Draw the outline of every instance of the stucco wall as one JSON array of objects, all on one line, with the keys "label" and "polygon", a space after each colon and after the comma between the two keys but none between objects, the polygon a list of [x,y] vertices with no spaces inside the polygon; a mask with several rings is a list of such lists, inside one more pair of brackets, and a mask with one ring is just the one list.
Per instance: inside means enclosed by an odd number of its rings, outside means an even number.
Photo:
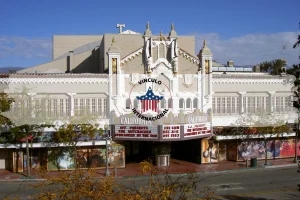
[{"label": "stucco wall", "polygon": [[98,40],[102,40],[103,36],[101,35],[54,35],[53,38],[53,59],[54,59],[76,48],[81,46]]}]

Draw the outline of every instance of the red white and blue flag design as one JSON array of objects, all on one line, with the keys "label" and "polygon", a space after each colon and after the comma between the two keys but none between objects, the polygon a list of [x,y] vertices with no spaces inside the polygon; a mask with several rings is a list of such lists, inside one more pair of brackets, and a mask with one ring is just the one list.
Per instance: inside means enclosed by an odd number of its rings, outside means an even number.
[{"label": "red white and blue flag design", "polygon": [[158,112],[158,105],[159,101],[163,99],[164,97],[162,96],[158,96],[154,94],[151,88],[150,86],[146,94],[147,95],[139,96],[135,97],[141,102],[141,111],[142,113],[147,111],[150,110],[155,111],[153,112]]}]

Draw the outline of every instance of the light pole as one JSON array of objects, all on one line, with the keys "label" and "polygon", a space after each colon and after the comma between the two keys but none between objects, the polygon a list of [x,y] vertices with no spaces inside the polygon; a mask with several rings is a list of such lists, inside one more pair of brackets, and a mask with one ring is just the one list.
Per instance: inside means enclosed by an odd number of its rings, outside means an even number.
[{"label": "light pole", "polygon": [[108,168],[108,141],[109,137],[108,134],[109,130],[108,132],[109,125],[107,124],[104,125],[105,133],[106,148],[106,167],[105,176],[110,176],[110,172]]},{"label": "light pole", "polygon": [[299,121],[300,117],[298,112],[298,119],[296,119],[294,123],[295,123],[296,127],[295,132],[296,133],[295,136],[296,134],[295,141],[295,155],[294,162],[297,163],[298,151],[298,144],[299,130]]}]

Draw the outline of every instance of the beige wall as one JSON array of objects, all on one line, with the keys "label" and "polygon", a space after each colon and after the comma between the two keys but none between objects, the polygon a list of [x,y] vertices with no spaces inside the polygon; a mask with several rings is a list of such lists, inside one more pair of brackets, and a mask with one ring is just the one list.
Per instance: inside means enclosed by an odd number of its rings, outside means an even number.
[{"label": "beige wall", "polygon": [[188,58],[184,57],[181,53],[181,55],[179,55],[178,68],[178,73],[181,74],[196,74],[198,71],[199,66],[195,63],[194,64],[192,60],[191,62]]},{"label": "beige wall", "polygon": [[126,62],[122,65],[121,66],[122,69],[125,75],[126,74],[137,73],[144,74],[145,72],[145,68],[143,62],[143,56],[144,55],[140,54],[138,56],[132,59],[127,62]]},{"label": "beige wall", "polygon": [[54,59],[76,48],[95,41],[102,40],[103,36],[101,35],[54,35],[53,38],[53,59]]},{"label": "beige wall", "polygon": [[18,73],[36,73],[34,72],[41,73],[65,73],[67,70],[67,58],[63,58],[59,60],[56,60],[46,63],[33,67],[24,69],[23,70],[19,70]]}]

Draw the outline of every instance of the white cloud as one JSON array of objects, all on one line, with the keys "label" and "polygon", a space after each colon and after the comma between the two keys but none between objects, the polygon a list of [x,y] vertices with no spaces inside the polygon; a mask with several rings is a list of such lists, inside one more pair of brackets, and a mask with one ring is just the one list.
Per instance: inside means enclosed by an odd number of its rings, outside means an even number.
[{"label": "white cloud", "polygon": [[[293,49],[292,47],[297,39],[298,33],[294,32],[280,32],[282,33],[266,34],[250,34],[238,37],[227,39],[222,39],[219,34],[215,33],[197,34],[191,34],[196,36],[196,48],[197,54],[202,47],[204,38],[207,40],[207,45],[211,50],[213,54],[213,59],[217,60],[220,63],[225,64],[230,59],[234,61],[238,65],[252,65],[260,63],[264,61],[268,61],[281,58],[287,59],[288,65],[297,64],[300,62],[299,58],[300,52],[300,48]],[[283,46],[287,46],[286,50],[283,50]]]},{"label": "white cloud", "polygon": [[16,56],[14,57],[31,58],[39,57],[46,58],[51,58],[51,54],[52,44],[51,40],[45,39],[30,39],[22,37],[17,37],[1,36],[0,34],[0,57]]}]

